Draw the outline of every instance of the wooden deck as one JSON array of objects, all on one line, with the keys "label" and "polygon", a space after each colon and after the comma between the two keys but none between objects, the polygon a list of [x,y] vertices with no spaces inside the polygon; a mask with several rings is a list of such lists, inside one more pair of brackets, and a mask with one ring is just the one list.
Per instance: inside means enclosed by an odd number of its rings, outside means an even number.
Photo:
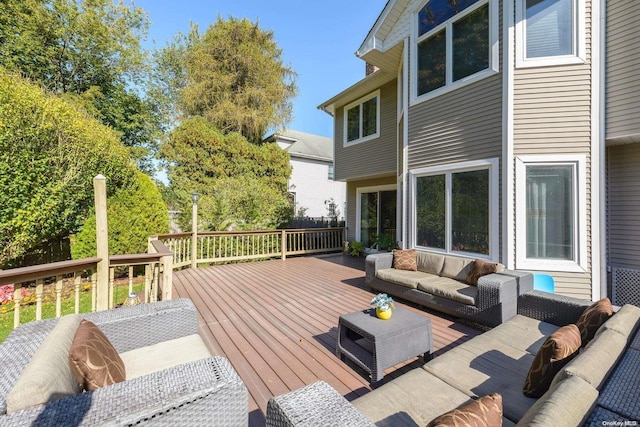
[{"label": "wooden deck", "polygon": [[[200,314],[199,332],[212,352],[228,358],[248,388],[250,396],[249,409],[251,426],[263,426],[266,407],[269,398],[323,379],[350,400],[370,391],[369,383],[363,372],[353,365],[342,362],[335,355],[338,315],[368,308],[373,295],[364,284],[364,259],[338,255],[324,255],[247,263],[222,265],[174,272],[174,297],[186,297],[193,300]],[[441,315],[401,304],[405,307],[431,318],[436,356],[476,335],[481,331]],[[421,364],[420,359],[416,358],[404,365],[395,367],[385,372],[385,381]]]}]

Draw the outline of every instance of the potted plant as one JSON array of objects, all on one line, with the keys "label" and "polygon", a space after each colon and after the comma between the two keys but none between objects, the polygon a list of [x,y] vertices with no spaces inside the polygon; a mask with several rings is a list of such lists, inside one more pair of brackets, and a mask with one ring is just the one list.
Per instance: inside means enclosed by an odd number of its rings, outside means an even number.
[{"label": "potted plant", "polygon": [[392,309],[395,308],[394,302],[392,298],[385,293],[378,293],[371,301],[371,305],[376,305],[376,313],[377,317],[384,320],[388,320],[392,314]]},{"label": "potted plant", "polygon": [[349,244],[349,250],[351,255],[355,257],[358,257],[364,250],[364,244],[358,241],[351,241]]},{"label": "potted plant", "polygon": [[372,246],[376,246],[379,250],[391,251],[398,248],[399,246],[397,242],[392,235],[384,233],[377,235]]}]

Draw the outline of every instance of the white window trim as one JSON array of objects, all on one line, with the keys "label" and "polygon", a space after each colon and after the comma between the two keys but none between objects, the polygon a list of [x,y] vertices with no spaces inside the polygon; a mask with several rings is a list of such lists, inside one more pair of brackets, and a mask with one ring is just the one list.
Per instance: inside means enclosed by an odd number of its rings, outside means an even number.
[{"label": "white window trim", "polygon": [[[361,241],[361,220],[360,222],[362,206],[361,205],[361,194],[366,193],[397,190],[398,186],[395,184],[390,184],[386,185],[365,187],[360,187],[356,189],[356,220],[355,241]],[[398,214],[396,212],[396,217]]]},{"label": "white window trim", "polygon": [[[412,63],[410,69],[411,92],[410,97],[411,106],[421,103],[486,78],[499,72],[499,13],[497,0],[483,0],[470,7],[461,13],[457,14],[441,25],[418,37],[418,12],[426,5],[427,1],[423,1],[413,14],[411,36],[411,53]],[[451,37],[452,31],[451,27],[453,23],[489,3],[489,67],[486,69],[467,77],[454,82],[452,80],[452,48]],[[417,96],[418,60],[418,44],[423,40],[447,27],[446,85],[423,95]]]},{"label": "white window trim", "polygon": [[[381,104],[380,91],[379,89],[345,106],[343,110],[344,131],[343,146],[346,147],[368,141],[380,137],[380,108]],[[369,100],[377,97],[376,108],[376,133],[350,141],[347,140],[348,136],[348,110],[356,106],[360,105]],[[362,135],[362,130],[363,122],[362,117],[363,113],[363,109],[361,106],[360,111],[360,135]]]},{"label": "white window trim", "polygon": [[[516,234],[516,268],[538,271],[587,272],[587,229],[586,214],[587,210],[586,197],[586,155],[548,155],[546,156],[522,156],[516,157],[516,196],[515,200]],[[574,202],[574,242],[576,242],[574,249],[574,261],[535,259],[526,258],[526,165],[573,165],[575,174],[574,193],[577,198]]]},{"label": "white window trim", "polygon": [[550,66],[562,65],[583,64],[586,62],[586,55],[585,0],[572,0],[573,4],[573,9],[577,12],[574,17],[574,53],[569,55],[535,58],[526,58],[526,47],[525,0],[516,0],[516,67],[520,68]]},{"label": "white window trim", "polygon": [[[411,180],[411,222],[412,226],[411,235],[411,243],[413,248],[425,251],[459,255],[465,257],[486,259],[495,262],[499,262],[499,158],[490,158],[490,159],[457,163],[411,170],[410,174]],[[469,252],[452,250],[451,233],[452,228],[451,207],[451,175],[455,173],[487,169],[489,174],[489,255]],[[417,245],[417,210],[416,206],[417,178],[421,177],[446,174],[445,204],[446,208],[445,225],[445,250],[434,248]]]}]

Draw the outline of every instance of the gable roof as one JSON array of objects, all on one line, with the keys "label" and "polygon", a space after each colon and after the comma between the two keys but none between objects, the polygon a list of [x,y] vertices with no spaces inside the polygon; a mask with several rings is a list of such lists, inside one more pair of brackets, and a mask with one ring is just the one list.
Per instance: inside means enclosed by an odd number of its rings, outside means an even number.
[{"label": "gable roof", "polygon": [[387,40],[394,27],[409,4],[410,0],[389,0],[386,4],[373,26],[370,30],[356,53],[356,56],[381,69],[391,72],[395,72],[400,62],[402,54],[402,49],[399,40]]},{"label": "gable roof", "polygon": [[291,157],[305,158],[309,159],[326,161],[331,162],[333,159],[333,140],[330,138],[299,131],[287,129],[273,134],[264,139],[265,142],[280,142],[289,143],[290,145],[284,149],[289,152]]}]

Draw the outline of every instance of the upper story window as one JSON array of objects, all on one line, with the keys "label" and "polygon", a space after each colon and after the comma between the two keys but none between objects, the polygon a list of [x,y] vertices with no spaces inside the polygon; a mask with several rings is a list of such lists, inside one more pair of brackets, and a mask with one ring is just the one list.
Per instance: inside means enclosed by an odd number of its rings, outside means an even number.
[{"label": "upper story window", "polygon": [[430,0],[417,12],[417,42],[415,48],[416,65],[414,67],[415,79],[414,100],[424,99],[482,77],[498,70],[497,27],[492,4],[487,0],[459,0],[455,3],[448,0]]},{"label": "upper story window", "polygon": [[345,124],[345,130],[344,145],[350,145],[379,137],[380,119],[380,91],[378,90],[348,105],[344,108]]},{"label": "upper story window", "polygon": [[517,23],[519,40],[517,62],[519,67],[567,64],[583,62],[584,42],[584,29],[582,15],[582,2],[578,0],[517,0]]}]

